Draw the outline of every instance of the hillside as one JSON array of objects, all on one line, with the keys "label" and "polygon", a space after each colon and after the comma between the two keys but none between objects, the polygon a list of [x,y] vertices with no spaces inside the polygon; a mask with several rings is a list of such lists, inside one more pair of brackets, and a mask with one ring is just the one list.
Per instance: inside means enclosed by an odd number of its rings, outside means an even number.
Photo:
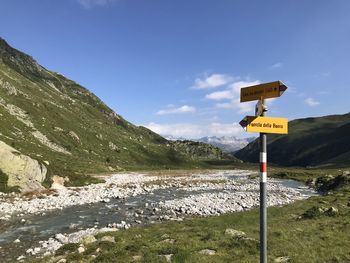
[{"label": "hillside", "polygon": [[[289,135],[268,135],[268,160],[272,163],[285,166],[303,166],[342,165],[350,165],[350,113],[342,115],[333,115],[321,117],[300,119],[289,122]],[[259,162],[259,151],[258,140],[256,140],[234,155],[240,159],[247,162]]]},{"label": "hillside", "polygon": [[207,143],[189,140],[182,140],[184,141],[176,140],[178,141],[174,141],[170,142],[172,146],[176,151],[184,153],[191,157],[191,159],[198,160],[204,160],[202,161],[211,160],[218,160],[231,159],[235,161],[236,162],[241,162],[241,161],[232,156],[225,153],[219,148]]},{"label": "hillside", "polygon": [[9,46],[6,41],[0,38],[0,116],[1,120],[0,133],[0,140],[21,153],[27,155],[45,165],[49,175],[68,175],[72,178],[74,174],[94,173],[124,170],[161,168],[194,167],[200,166],[201,163],[184,152],[177,151],[171,142],[143,127],[137,127],[124,119],[107,106],[95,95],[77,83],[58,73],[50,71],[41,66],[31,57]]}]

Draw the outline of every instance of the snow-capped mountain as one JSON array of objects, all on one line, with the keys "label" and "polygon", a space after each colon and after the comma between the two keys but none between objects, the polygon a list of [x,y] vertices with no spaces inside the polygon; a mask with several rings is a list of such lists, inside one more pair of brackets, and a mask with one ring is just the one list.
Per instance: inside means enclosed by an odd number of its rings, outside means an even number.
[{"label": "snow-capped mountain", "polygon": [[225,152],[231,153],[241,149],[243,148],[247,145],[252,141],[256,139],[255,137],[243,138],[238,138],[234,136],[224,136],[220,137],[213,136],[209,137],[205,137],[198,139],[193,140],[196,141],[207,143],[220,148],[221,149]]},{"label": "snow-capped mountain", "polygon": [[188,140],[188,139],[181,137],[176,137],[172,135],[164,135],[163,137],[168,140],[171,141],[181,141]]},{"label": "snow-capped mountain", "polygon": [[[230,153],[235,152],[243,148],[247,145],[252,141],[256,139],[256,137],[242,138],[238,138],[234,136],[224,136],[220,137],[214,136],[207,136],[197,139],[190,139],[191,141],[202,142],[209,144],[210,144],[219,148],[225,152]],[[169,135],[164,137],[168,140],[174,141],[177,140],[182,140],[180,141],[186,140],[186,138],[180,137],[175,137],[171,135]]]}]

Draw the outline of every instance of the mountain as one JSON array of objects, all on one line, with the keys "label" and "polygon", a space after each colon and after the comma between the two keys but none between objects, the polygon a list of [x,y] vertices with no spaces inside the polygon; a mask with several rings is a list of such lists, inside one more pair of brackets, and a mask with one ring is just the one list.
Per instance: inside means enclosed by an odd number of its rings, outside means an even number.
[{"label": "mountain", "polygon": [[88,173],[95,173],[125,170],[163,168],[196,167],[202,165],[201,161],[189,156],[186,152],[178,151],[173,143],[144,127],[135,126],[116,113],[102,102],[98,97],[77,83],[68,79],[59,73],[48,70],[40,65],[31,57],[9,46],[6,41],[0,38],[0,140],[16,152],[30,157],[45,165],[48,175],[68,175],[72,181],[76,176]]},{"label": "mountain", "polygon": [[[234,136],[224,136],[220,137],[214,136],[208,136],[197,139],[190,139],[189,141],[206,143],[219,148],[224,152],[227,153],[233,153],[243,148],[251,142],[256,139],[256,137],[242,138],[238,138]],[[188,139],[181,137],[177,137],[170,135],[166,135],[164,136],[167,140],[174,141],[187,141]]]},{"label": "mountain", "polygon": [[183,141],[187,140],[186,138],[182,137],[178,137],[171,135],[164,135],[164,139],[165,138],[170,141]]},{"label": "mountain", "polygon": [[[331,165],[335,166],[344,165],[350,165],[350,113],[342,115],[333,115],[321,117],[300,119],[289,122],[289,135],[268,135],[268,161],[275,164],[286,166],[324,166]],[[257,139],[235,154],[236,157],[247,162],[259,162],[259,148]]]},{"label": "mountain", "polygon": [[193,159],[202,160],[219,160],[230,159],[235,161],[236,162],[241,162],[241,161],[232,156],[225,153],[219,148],[207,143],[202,142],[198,142],[190,140],[178,140],[172,142],[172,146],[176,151],[184,153],[188,155]]},{"label": "mountain", "polygon": [[225,152],[228,153],[232,153],[237,151],[243,148],[247,145],[252,141],[256,139],[256,137],[242,138],[238,138],[234,136],[224,136],[220,137],[213,136],[209,137],[203,137],[199,139],[195,139],[194,141],[202,142],[210,144],[219,148]]}]

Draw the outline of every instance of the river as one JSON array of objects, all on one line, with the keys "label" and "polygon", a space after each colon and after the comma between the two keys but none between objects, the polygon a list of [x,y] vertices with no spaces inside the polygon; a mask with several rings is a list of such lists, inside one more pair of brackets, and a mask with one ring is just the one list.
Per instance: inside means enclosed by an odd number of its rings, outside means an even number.
[{"label": "river", "polygon": [[[182,220],[185,216],[197,216],[199,211],[207,211],[199,208],[193,212],[191,203],[188,210],[180,212],[185,201],[199,197],[203,198],[208,195],[223,199],[221,194],[225,193],[230,199],[249,200],[247,205],[242,203],[239,210],[233,204],[221,213],[231,212],[249,209],[257,205],[258,189],[258,181],[247,178],[247,173],[234,171],[226,171],[225,173],[219,172],[221,177],[213,176],[214,182],[208,182],[208,175],[204,175],[203,183],[199,180],[188,185],[184,185],[160,187],[137,194],[120,198],[111,198],[105,201],[87,204],[70,206],[45,212],[45,215],[37,214],[32,214],[21,216],[12,216],[9,221],[0,220],[0,262],[10,262],[21,256],[30,257],[26,251],[30,248],[41,247],[39,255],[43,253],[42,241],[52,238],[58,233],[64,233],[65,235],[89,228],[115,227],[126,228],[130,226],[156,223],[165,220]],[[303,199],[316,194],[313,190],[309,189],[299,182],[291,180],[280,180],[274,179],[269,184],[271,205],[279,205],[296,200]],[[211,207],[205,216],[218,214],[220,207]],[[168,202],[179,206],[179,208],[166,206]],[[226,178],[226,183],[215,182],[218,179]],[[228,203],[227,199],[221,201]]]}]

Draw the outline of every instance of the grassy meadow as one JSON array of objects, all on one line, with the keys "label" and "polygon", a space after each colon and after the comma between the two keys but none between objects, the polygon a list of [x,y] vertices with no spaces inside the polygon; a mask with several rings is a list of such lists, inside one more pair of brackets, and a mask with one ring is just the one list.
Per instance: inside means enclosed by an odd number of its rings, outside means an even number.
[{"label": "grassy meadow", "polygon": [[[117,232],[98,234],[97,241],[85,246],[86,250],[82,253],[78,253],[79,244],[73,244],[65,245],[57,251],[55,258],[47,258],[31,261],[35,262],[55,262],[63,258],[70,262],[167,262],[165,255],[172,255],[169,262],[259,262],[259,209],[254,209],[249,211],[223,215],[218,217],[198,218],[189,218],[181,222],[165,222],[144,227],[135,227]],[[313,197],[281,207],[269,207],[268,212],[268,252],[269,262],[350,262],[350,187],[344,184],[341,188],[332,190],[327,194]],[[225,229],[234,229],[246,233],[244,237],[235,237],[225,234]],[[111,236],[115,238],[116,243],[100,241],[103,236]],[[199,252],[205,249],[215,250],[215,255],[204,255]],[[276,168],[280,174],[282,168]],[[320,170],[316,175],[323,174]],[[306,180],[307,176],[301,179]]]}]

